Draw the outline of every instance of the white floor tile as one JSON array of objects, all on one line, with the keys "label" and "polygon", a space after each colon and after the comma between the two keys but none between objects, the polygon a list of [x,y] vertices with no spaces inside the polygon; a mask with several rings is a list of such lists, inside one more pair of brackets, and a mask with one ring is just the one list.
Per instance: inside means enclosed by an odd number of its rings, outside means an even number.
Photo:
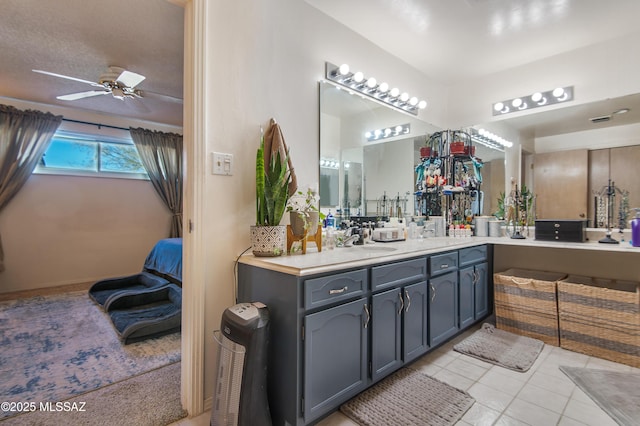
[{"label": "white floor tile", "polygon": [[516,398],[503,413],[512,418],[534,426],[544,426],[555,425],[561,417],[560,413],[554,412],[545,408],[536,405],[518,398]]},{"label": "white floor tile", "polygon": [[528,402],[538,406],[543,407],[561,415],[569,399],[569,396],[561,395],[540,387],[531,383],[527,383],[522,389],[518,395],[517,398]]},{"label": "white floor tile", "polygon": [[531,377],[528,382],[550,391],[569,397],[575,388],[575,384],[558,369],[556,369],[554,373],[548,373],[548,374],[537,371]]},{"label": "white floor tile", "polygon": [[513,399],[513,396],[487,386],[481,383],[476,383],[467,391],[477,402],[500,412],[504,411]]},{"label": "white floor tile", "polygon": [[500,412],[492,409],[488,407],[476,402],[465,414],[462,419],[465,423],[470,424],[476,426],[490,426],[500,417]]},{"label": "white floor tile", "polygon": [[574,399],[570,399],[563,415],[572,419],[579,421],[588,426],[616,426],[617,424],[614,420],[595,404],[585,404]]},{"label": "white floor tile", "polygon": [[442,367],[446,367],[450,363],[456,359],[457,357],[448,352],[437,350],[424,356],[428,362],[436,365]]},{"label": "white floor tile", "polygon": [[447,369],[443,369],[436,373],[433,377],[456,388],[461,390],[466,391],[476,382],[462,375],[457,374]]},{"label": "white floor tile", "polygon": [[487,367],[477,365],[473,363],[468,361],[467,357],[462,357],[454,360],[445,366],[445,369],[468,378],[474,381],[478,380],[481,377],[487,372],[491,365],[485,363]]},{"label": "white floor tile", "polygon": [[345,415],[340,411],[336,411],[330,415],[319,422],[316,426],[358,426],[358,424]]},{"label": "white floor tile", "polygon": [[501,374],[501,370],[507,370],[501,367],[493,367],[478,380],[478,382],[511,395],[515,397],[525,384],[525,381],[511,375]]},{"label": "white floor tile", "polygon": [[530,424],[521,421],[510,417],[506,415],[502,415],[495,424],[495,426],[529,426]]}]

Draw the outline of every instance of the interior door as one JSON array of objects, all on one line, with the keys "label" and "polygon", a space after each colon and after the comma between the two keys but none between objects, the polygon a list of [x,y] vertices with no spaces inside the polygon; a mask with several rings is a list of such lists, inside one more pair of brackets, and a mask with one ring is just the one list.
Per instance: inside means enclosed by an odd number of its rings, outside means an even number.
[{"label": "interior door", "polygon": [[541,219],[569,219],[582,220],[587,218],[588,180],[588,150],[582,148],[581,150],[559,151],[548,153],[535,154],[534,161],[534,192],[536,196],[536,218]]}]

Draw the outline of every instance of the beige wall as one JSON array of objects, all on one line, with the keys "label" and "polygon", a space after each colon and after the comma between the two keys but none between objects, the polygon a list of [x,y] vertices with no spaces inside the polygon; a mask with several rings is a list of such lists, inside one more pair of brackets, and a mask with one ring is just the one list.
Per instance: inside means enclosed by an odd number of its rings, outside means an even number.
[{"label": "beige wall", "polygon": [[170,215],[148,180],[95,178],[49,175],[32,175],[22,189],[0,214],[0,230],[5,256],[5,271],[0,274],[0,293],[66,284],[94,281],[98,279],[136,273],[140,271],[146,256],[157,240],[167,237],[170,229]]}]

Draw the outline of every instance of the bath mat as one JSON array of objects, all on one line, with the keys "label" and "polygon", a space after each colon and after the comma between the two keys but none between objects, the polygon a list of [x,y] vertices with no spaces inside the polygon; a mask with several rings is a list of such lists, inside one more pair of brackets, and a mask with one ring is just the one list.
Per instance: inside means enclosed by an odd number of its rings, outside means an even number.
[{"label": "bath mat", "polygon": [[543,348],[544,342],[529,337],[517,335],[503,330],[497,329],[492,324],[484,323],[482,328],[461,342],[455,345],[453,349],[458,352],[477,358],[481,360],[507,368],[515,371],[524,372],[528,371],[535,361]]},{"label": "bath mat", "polygon": [[640,425],[640,374],[596,369],[560,366],[560,370],[564,373],[598,405],[612,418],[619,424],[625,426]]},{"label": "bath mat", "polygon": [[402,368],[341,406],[340,410],[347,416],[362,426],[437,426],[454,425],[476,401],[469,394],[411,368]]}]

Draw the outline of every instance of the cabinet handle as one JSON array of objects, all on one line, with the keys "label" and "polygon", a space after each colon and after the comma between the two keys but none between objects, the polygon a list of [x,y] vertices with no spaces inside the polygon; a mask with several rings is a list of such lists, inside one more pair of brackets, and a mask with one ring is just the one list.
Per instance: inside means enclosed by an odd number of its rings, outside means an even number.
[{"label": "cabinet handle", "polygon": [[343,293],[348,290],[348,287],[346,286],[342,287],[344,288],[338,289],[333,289],[329,291],[329,293],[330,295],[339,294]]},{"label": "cabinet handle", "polygon": [[366,320],[364,326],[365,330],[368,326],[368,324],[370,320],[370,315],[368,307],[368,306],[365,302],[364,306],[364,310],[366,314]]},{"label": "cabinet handle", "polygon": [[398,311],[398,315],[401,315],[402,311],[404,307],[404,301],[402,297],[402,293],[400,291],[398,294],[400,302],[400,307]]},{"label": "cabinet handle", "polygon": [[440,266],[441,269],[445,269],[449,267],[449,265],[447,264],[441,264],[441,268]]},{"label": "cabinet handle", "polygon": [[411,301],[408,290],[405,289],[405,296],[407,300],[407,305],[405,309],[405,313],[408,312],[411,305]]},{"label": "cabinet handle", "polygon": [[432,292],[431,302],[433,302],[435,299],[436,294],[436,290],[434,286],[431,283],[430,285]]}]

